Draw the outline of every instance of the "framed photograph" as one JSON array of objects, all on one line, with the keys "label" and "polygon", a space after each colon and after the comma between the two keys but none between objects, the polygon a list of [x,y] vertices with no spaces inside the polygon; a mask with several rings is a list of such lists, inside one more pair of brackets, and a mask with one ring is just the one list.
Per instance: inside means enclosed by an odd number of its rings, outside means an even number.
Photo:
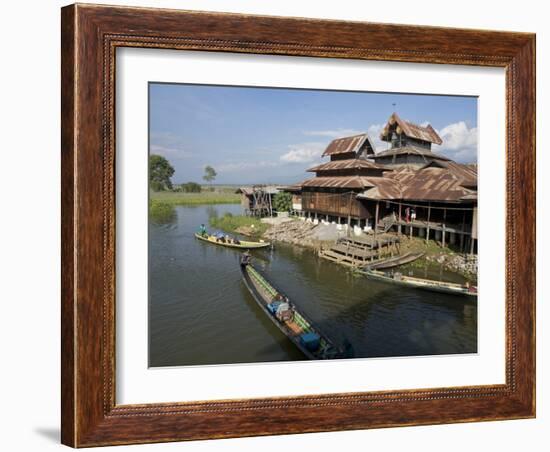
[{"label": "framed photograph", "polygon": [[535,417],[535,38],[534,34],[75,4],[62,8],[62,443],[78,447],[523,418]]}]

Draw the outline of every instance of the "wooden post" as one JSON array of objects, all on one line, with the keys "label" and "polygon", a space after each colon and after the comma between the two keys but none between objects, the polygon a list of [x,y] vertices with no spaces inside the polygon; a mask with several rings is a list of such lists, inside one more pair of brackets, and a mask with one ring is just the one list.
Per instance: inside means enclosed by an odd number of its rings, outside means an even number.
[{"label": "wooden post", "polygon": [[464,249],[464,241],[465,233],[464,235],[465,229],[466,212],[465,209],[463,213],[462,232],[460,238],[460,252],[462,253]]},{"label": "wooden post", "polygon": [[431,206],[431,203],[429,203],[428,208],[427,226],[426,235],[426,243],[427,243],[429,239],[430,227]]},{"label": "wooden post", "polygon": [[351,209],[353,192],[350,192],[349,202],[348,207],[348,219],[347,226],[348,224],[347,233],[348,238],[350,235],[351,217]]},{"label": "wooden post", "polygon": [[374,229],[375,239],[377,235],[378,222],[379,214],[379,201],[376,202],[375,217],[375,222]]},{"label": "wooden post", "polygon": [[474,239],[474,234],[475,230],[477,233],[477,211],[475,207],[472,211],[472,225],[470,235],[471,244],[470,245],[470,254],[474,254],[474,243],[475,237]]},{"label": "wooden post", "polygon": [[443,212],[443,218],[442,237],[442,246],[445,247],[445,242],[446,224],[446,210],[444,207]]},{"label": "wooden post", "polygon": [[402,231],[401,227],[402,215],[402,205],[400,201],[399,203],[399,214],[398,218],[399,222],[398,229],[398,234],[401,235]]}]

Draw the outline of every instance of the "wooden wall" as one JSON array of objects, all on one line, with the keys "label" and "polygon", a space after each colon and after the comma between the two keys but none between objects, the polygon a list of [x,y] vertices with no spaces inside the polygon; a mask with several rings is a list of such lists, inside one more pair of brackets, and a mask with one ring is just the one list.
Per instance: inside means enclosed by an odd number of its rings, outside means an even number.
[{"label": "wooden wall", "polygon": [[355,198],[356,194],[352,193],[341,193],[309,192],[302,192],[302,209],[307,212],[317,213],[327,215],[346,217],[349,215],[354,218],[370,218],[369,212],[363,204]]}]

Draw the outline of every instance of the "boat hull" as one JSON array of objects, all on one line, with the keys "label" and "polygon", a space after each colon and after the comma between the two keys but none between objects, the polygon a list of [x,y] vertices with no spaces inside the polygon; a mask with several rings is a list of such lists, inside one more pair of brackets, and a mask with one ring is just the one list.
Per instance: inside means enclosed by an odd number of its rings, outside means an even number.
[{"label": "boat hull", "polygon": [[243,249],[256,249],[269,247],[271,244],[268,242],[258,242],[242,241],[238,244],[222,242],[217,241],[213,236],[209,236],[205,237],[195,232],[195,237],[200,240],[206,242],[213,244],[230,248]]},{"label": "boat hull", "polygon": [[[246,287],[259,307],[279,330],[310,360],[328,359],[312,352],[309,350],[301,343],[299,335],[292,334],[290,330],[274,316],[270,313],[267,307],[269,300],[260,293],[247,271],[247,265],[240,265],[242,279]],[[315,332],[321,335],[322,339],[336,349],[330,341],[316,329]],[[343,351],[339,350],[338,355],[331,356],[331,358],[340,358],[344,357]],[[301,317],[305,317],[302,313],[298,313]]]},{"label": "boat hull", "polygon": [[473,298],[477,297],[477,292],[471,292],[467,289],[457,284],[451,283],[445,283],[403,276],[402,279],[396,279],[377,271],[370,271],[360,271],[359,273],[363,274],[370,279],[389,283],[397,285],[425,290],[434,292],[464,296],[469,298]]}]

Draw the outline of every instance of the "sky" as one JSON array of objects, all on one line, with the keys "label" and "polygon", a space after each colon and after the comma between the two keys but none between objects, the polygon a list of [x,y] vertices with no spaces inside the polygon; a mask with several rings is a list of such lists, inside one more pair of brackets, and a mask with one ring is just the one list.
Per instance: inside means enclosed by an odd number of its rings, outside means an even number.
[{"label": "sky", "polygon": [[477,163],[477,97],[467,97],[314,90],[149,83],[149,141],[150,153],[165,156],[176,170],[171,182],[178,184],[191,181],[201,183],[205,165],[211,166],[218,172],[214,184],[295,183],[313,175],[305,169],[329,159],[320,157],[324,150],[333,139],[368,132],[378,152],[387,149],[388,144],[379,140],[380,130],[394,111],[403,119],[422,125],[431,124],[439,133],[443,141],[442,146],[432,145],[432,150],[461,163]]}]

